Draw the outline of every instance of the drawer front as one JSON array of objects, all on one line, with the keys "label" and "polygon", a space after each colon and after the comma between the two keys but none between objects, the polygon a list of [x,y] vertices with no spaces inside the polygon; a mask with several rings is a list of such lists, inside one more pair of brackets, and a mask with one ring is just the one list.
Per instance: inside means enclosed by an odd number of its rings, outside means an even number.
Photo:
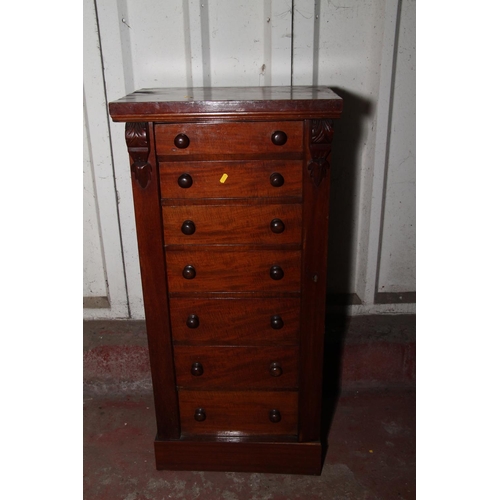
[{"label": "drawer front", "polygon": [[270,161],[226,162],[160,162],[160,185],[162,198],[194,199],[199,198],[232,198],[281,197],[285,196],[302,197],[302,161]]},{"label": "drawer front", "polygon": [[243,434],[252,435],[297,435],[298,396],[296,391],[271,392],[243,391],[220,392],[210,391],[179,391],[179,397],[181,428],[182,434],[209,434],[229,437]]},{"label": "drawer front", "polygon": [[268,346],[250,347],[212,347],[176,345],[174,349],[174,356],[177,384],[179,388],[206,389],[296,389],[298,382],[298,347],[272,347]]},{"label": "drawer front", "polygon": [[[208,124],[187,123],[179,124],[160,124],[155,126],[156,150],[158,155],[171,155],[187,157],[200,154],[213,154],[217,155],[228,154],[301,153],[303,148],[303,122],[299,121],[291,122],[263,122],[249,123],[245,122]],[[273,135],[278,132],[286,134],[286,141],[282,144],[273,143]],[[282,134],[279,139],[285,138]]]},{"label": "drawer front", "polygon": [[165,244],[250,244],[254,243],[267,244],[301,243],[301,236],[302,206],[298,204],[286,205],[217,206],[209,205],[177,206],[163,207],[163,217]]},{"label": "drawer front", "polygon": [[169,292],[203,292],[207,291],[222,292],[265,291],[277,292],[300,291],[301,251],[249,250],[238,250],[222,249],[215,247],[205,247],[205,249],[166,250],[166,257]]},{"label": "drawer front", "polygon": [[267,344],[298,345],[300,310],[300,299],[215,299],[171,298],[170,303],[170,314],[173,342],[221,345],[263,345]]}]

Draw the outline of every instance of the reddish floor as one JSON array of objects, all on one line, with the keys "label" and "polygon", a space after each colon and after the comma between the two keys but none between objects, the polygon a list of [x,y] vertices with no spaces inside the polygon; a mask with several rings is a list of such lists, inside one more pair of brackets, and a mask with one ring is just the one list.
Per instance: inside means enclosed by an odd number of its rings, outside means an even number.
[{"label": "reddish floor", "polygon": [[[415,499],[415,390],[410,387],[393,389],[351,390],[342,394],[333,415],[328,441],[329,446],[321,476],[301,476],[245,473],[155,471],[153,445],[155,426],[152,396],[148,394],[131,396],[86,396],[84,403],[84,499],[120,500],[170,499],[236,500],[335,499]],[[325,403],[326,421],[330,420],[329,406]]]}]

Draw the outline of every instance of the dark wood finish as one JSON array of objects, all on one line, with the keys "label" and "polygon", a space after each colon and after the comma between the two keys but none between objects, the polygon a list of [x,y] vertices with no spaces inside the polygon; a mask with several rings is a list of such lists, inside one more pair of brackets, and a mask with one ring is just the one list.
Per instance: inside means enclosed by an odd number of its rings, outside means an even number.
[{"label": "dark wood finish", "polygon": [[187,173],[183,172],[177,179],[177,184],[180,188],[184,190],[189,188],[192,186],[193,182],[191,175]]},{"label": "dark wood finish", "polygon": [[[300,120],[295,122],[228,123],[208,123],[203,126],[191,123],[175,124],[160,124],[155,127],[157,147],[157,154],[162,156],[179,155],[185,156],[194,155],[229,153],[245,154],[262,153],[303,152],[303,124]],[[288,139],[279,145],[275,144],[272,139],[277,129],[284,129]],[[182,148],[176,147],[175,141],[180,136],[186,137]],[[189,146],[184,146],[187,142]]]},{"label": "dark wood finish", "polygon": [[[183,435],[204,434],[231,437],[245,435],[297,435],[297,410],[298,402],[297,391],[233,391],[229,392],[211,391],[180,390],[179,395],[181,426],[183,430]],[[197,408],[203,408],[206,418],[202,423],[192,417]],[[271,411],[279,411],[282,420],[270,420]]]},{"label": "dark wood finish", "polygon": [[329,161],[334,119],[339,118],[343,101],[326,87],[283,87],[271,88],[201,89],[152,89],[136,92],[108,106],[114,121],[126,121],[126,139],[130,154],[139,248],[158,431],[155,449],[157,468],[317,474],[321,471],[320,433],[322,361],[326,281],[326,251],[328,219]]},{"label": "dark wood finish", "polygon": [[286,133],[282,131],[276,131],[271,135],[271,140],[275,145],[280,146],[286,144],[288,137]]},{"label": "dark wood finish", "polygon": [[[206,413],[204,409],[202,408],[197,408],[195,411],[194,415],[194,419],[198,422],[202,422],[206,420]],[[181,408],[181,413],[182,411],[182,406]],[[182,415],[181,418],[182,420]]]},{"label": "dark wood finish", "polygon": [[279,330],[283,328],[284,324],[282,317],[280,315],[276,315],[271,317],[271,327],[276,330]]},{"label": "dark wood finish", "polygon": [[[278,161],[262,161],[190,162],[160,162],[160,184],[163,197],[176,199],[181,198],[187,199],[200,198],[238,198],[259,197],[268,198],[288,196],[302,198],[302,161]],[[184,175],[189,175],[192,186],[188,189],[180,187],[179,178]],[[279,175],[282,179],[281,188],[276,188],[272,185],[271,176],[274,178]],[[221,183],[224,174],[228,176]]]},{"label": "dark wood finish", "polygon": [[317,442],[302,443],[286,442],[236,442],[216,440],[207,441],[186,439],[177,441],[155,441],[155,454],[157,470],[178,470],[223,471],[267,473],[300,474],[321,475],[322,455],[321,444]]},{"label": "dark wood finish", "polygon": [[282,422],[281,421],[282,417],[281,416],[281,411],[276,409],[274,409],[269,412],[269,420],[274,423]]},{"label": "dark wood finish", "polygon": [[[220,299],[170,298],[172,336],[175,343],[223,345],[298,345],[299,326],[300,299]],[[196,317],[196,331],[186,323],[192,315]]]},{"label": "dark wood finish", "polygon": [[287,205],[268,205],[264,206],[250,205],[224,205],[218,206],[196,205],[164,206],[163,211],[165,244],[194,244],[239,244],[264,243],[275,244],[300,243],[302,228],[302,208],[300,204]]},{"label": "dark wood finish", "polygon": [[299,120],[317,118],[340,118],[343,100],[327,87],[296,87],[186,88],[170,88],[142,89],[109,104],[110,113],[115,121],[192,122],[211,120],[238,121],[273,120]]},{"label": "dark wood finish", "polygon": [[[196,230],[196,226],[194,222],[190,220],[185,220],[182,224],[181,228],[181,232],[185,235],[192,235],[194,234]],[[167,221],[170,220],[170,213],[167,219]]]},{"label": "dark wood finish", "polygon": [[196,276],[196,270],[194,266],[190,265],[186,265],[183,269],[182,273],[182,277],[187,280],[193,280]]},{"label": "dark wood finish", "polygon": [[[176,345],[174,349],[177,383],[178,387],[193,389],[296,389],[298,382],[298,348],[290,346],[260,346],[256,347],[238,346],[227,346],[221,347],[186,345]],[[193,366],[198,366],[197,372],[193,373]],[[200,376],[199,371],[202,365]]]},{"label": "dark wood finish", "polygon": [[[186,322],[186,326],[191,329],[194,329],[199,327],[199,317],[195,314],[189,314]],[[174,335],[173,333],[173,338],[175,338]]]},{"label": "dark wood finish", "polygon": [[[163,225],[160,201],[158,170],[155,157],[155,144],[152,124],[143,123],[126,127],[126,139],[131,161],[132,181],[139,254],[146,320],[157,424],[157,435],[161,438],[178,438],[180,433],[177,395],[175,389],[175,377],[173,363],[173,354],[169,319],[168,294],[164,256]],[[148,165],[147,174],[136,174],[141,165]]]},{"label": "dark wood finish", "polygon": [[[213,247],[208,251],[194,246],[184,251],[177,251],[167,250],[166,254],[167,270],[170,292],[222,291],[227,292],[250,291],[300,291],[300,265],[301,255],[300,251],[252,250],[239,249],[235,250],[229,250],[224,247]],[[275,269],[273,274],[275,278],[270,277],[272,267],[282,270]],[[191,279],[186,279],[185,274],[189,276],[196,275]]]},{"label": "dark wood finish", "polygon": [[201,363],[196,362],[192,364],[191,369],[191,375],[195,376],[199,376],[203,375],[204,371],[203,366]]},{"label": "dark wood finish", "polygon": [[[276,234],[280,234],[284,232],[286,226],[282,220],[278,218],[276,218],[271,221],[270,226],[271,231]],[[288,225],[288,220],[287,223]]]},{"label": "dark wood finish", "polygon": [[270,269],[270,276],[272,280],[278,281],[283,279],[285,275],[282,267],[278,265],[272,265]]},{"label": "dark wood finish", "polygon": [[189,137],[184,134],[178,134],[174,139],[174,145],[179,149],[184,149],[188,147],[190,143],[190,141]]},{"label": "dark wood finish", "polygon": [[281,187],[283,186],[285,181],[283,176],[281,172],[273,172],[271,175],[269,180],[272,187],[277,188]]},{"label": "dark wood finish", "polygon": [[[311,177],[309,168],[312,160],[317,154],[317,144],[321,144],[321,153],[323,158],[327,159],[331,144],[318,139],[317,130],[329,130],[330,124],[323,127],[311,121],[306,121],[304,140],[308,145],[309,157],[305,159],[303,190],[304,199],[303,208],[303,229],[301,326],[300,386],[299,395],[299,440],[304,442],[320,440],[321,408],[321,395],[325,314],[327,247],[328,205],[330,184],[329,169],[322,169],[319,177]],[[327,136],[331,139],[330,131]]]}]

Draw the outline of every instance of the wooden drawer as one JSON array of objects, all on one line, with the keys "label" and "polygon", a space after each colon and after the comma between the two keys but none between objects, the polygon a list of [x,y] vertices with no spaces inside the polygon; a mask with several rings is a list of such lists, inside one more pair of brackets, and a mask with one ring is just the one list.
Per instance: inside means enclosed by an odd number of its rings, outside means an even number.
[{"label": "wooden drawer", "polygon": [[[226,154],[301,153],[303,149],[303,121],[279,121],[277,122],[263,122],[249,123],[245,122],[225,123],[203,123],[159,124],[155,126],[156,151],[158,155],[163,156],[173,155],[187,157],[191,155],[204,155],[208,154],[217,155]],[[272,138],[276,132],[286,133],[286,142],[282,144],[274,144]],[[182,140],[181,144],[178,138]]]},{"label": "wooden drawer", "polygon": [[254,243],[265,244],[301,243],[302,233],[302,207],[299,203],[289,205],[232,205],[228,206],[196,205],[190,206],[184,205],[163,207],[163,219],[165,244],[250,244]]},{"label": "wooden drawer", "polygon": [[218,299],[172,298],[170,302],[170,317],[173,341],[179,343],[223,345],[263,345],[267,344],[282,345],[297,345],[300,325],[300,299]]},{"label": "wooden drawer", "polygon": [[303,161],[282,161],[198,162],[159,162],[161,198],[197,199],[195,198],[239,198],[262,197],[281,197],[285,196],[302,197],[302,169]]},{"label": "wooden drawer", "polygon": [[177,384],[179,388],[202,389],[291,389],[297,388],[298,380],[298,347],[272,347],[268,346],[250,347],[214,347],[175,345],[174,350],[174,358]]},{"label": "wooden drawer", "polygon": [[[201,292],[210,291],[214,292],[263,291],[277,292],[300,291],[301,257],[301,251],[255,250],[240,250],[233,247],[213,247],[201,249],[183,247],[183,249],[166,251],[166,257],[169,292]],[[279,272],[280,268],[283,273],[283,278],[276,280],[271,278],[271,271]]]},{"label": "wooden drawer", "polygon": [[230,437],[243,434],[252,435],[297,435],[297,420],[298,398],[297,392],[293,391],[272,392],[244,391],[219,392],[211,391],[179,391],[179,398],[181,429],[183,434],[207,434]]}]

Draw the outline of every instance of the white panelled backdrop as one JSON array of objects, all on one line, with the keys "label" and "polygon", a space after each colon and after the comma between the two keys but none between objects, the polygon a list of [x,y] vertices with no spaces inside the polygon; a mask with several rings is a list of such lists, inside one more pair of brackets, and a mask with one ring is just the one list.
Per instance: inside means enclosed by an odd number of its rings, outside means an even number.
[{"label": "white panelled backdrop", "polygon": [[336,129],[333,155],[328,284],[333,297],[355,298],[348,311],[353,314],[415,312],[415,17],[415,0],[144,0],[84,0],[84,318],[144,318],[128,160],[124,138],[124,124],[115,124],[108,119],[107,103],[137,89],[150,87],[215,86],[327,85],[344,98],[344,114]]}]

